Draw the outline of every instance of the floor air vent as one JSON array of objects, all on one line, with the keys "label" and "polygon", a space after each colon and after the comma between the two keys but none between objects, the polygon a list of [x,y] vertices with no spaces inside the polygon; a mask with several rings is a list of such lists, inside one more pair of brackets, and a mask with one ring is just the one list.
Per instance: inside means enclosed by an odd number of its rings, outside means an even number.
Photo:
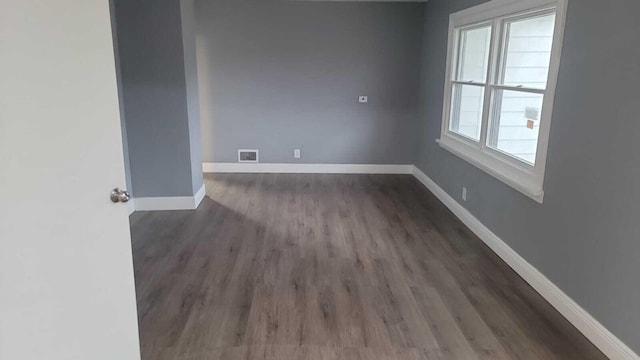
[{"label": "floor air vent", "polygon": [[238,162],[245,163],[255,163],[259,162],[259,153],[257,149],[239,149],[238,152]]}]

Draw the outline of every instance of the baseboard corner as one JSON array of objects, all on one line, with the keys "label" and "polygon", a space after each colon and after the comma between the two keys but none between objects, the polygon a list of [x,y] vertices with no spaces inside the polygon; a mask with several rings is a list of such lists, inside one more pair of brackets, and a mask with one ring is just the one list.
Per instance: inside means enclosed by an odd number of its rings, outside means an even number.
[{"label": "baseboard corner", "polygon": [[192,196],[164,197],[146,197],[131,199],[135,202],[134,211],[159,211],[182,210],[193,210],[197,208],[204,198],[206,194],[205,184],[203,183],[199,190]]},{"label": "baseboard corner", "polygon": [[136,210],[135,203],[135,199],[131,198],[127,203],[128,215],[131,216]]},{"label": "baseboard corner", "polygon": [[412,175],[430,191],[494,252],[504,261],[535,290],[545,299],[602,352],[611,359],[636,360],[640,358],[634,351],[612,333],[542,273],[522,257],[506,243],[488,228],[416,166],[413,166]]},{"label": "baseboard corner", "polygon": [[206,194],[206,189],[204,181],[200,188],[194,195],[194,209],[197,209],[200,204],[204,198]]}]

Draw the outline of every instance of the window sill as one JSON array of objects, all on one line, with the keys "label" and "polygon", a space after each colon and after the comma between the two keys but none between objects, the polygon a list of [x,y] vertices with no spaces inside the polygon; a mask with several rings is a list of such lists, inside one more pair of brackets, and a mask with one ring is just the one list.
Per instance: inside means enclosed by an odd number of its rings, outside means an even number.
[{"label": "window sill", "polygon": [[537,178],[534,174],[518,167],[469,145],[461,141],[449,136],[444,136],[436,140],[440,147],[450,152],[460,158],[472,164],[535,201],[541,204],[543,203],[544,192],[542,188],[542,179]]}]

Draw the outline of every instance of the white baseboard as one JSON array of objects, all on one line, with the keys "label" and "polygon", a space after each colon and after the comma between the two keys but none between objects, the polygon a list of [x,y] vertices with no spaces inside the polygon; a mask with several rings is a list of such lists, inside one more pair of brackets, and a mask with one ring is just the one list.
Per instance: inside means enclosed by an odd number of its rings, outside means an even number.
[{"label": "white baseboard", "polygon": [[127,206],[129,215],[131,215],[136,210],[135,207],[135,199],[131,198],[127,203]]},{"label": "white baseboard", "polygon": [[137,198],[133,199],[135,205],[135,211],[153,211],[176,210],[191,210],[196,209],[203,199],[206,193],[204,183],[194,196],[174,197],[155,197]]},{"label": "white baseboard", "polygon": [[200,204],[204,198],[206,194],[206,191],[205,184],[203,183],[200,188],[194,195],[194,209],[197,209]]},{"label": "white baseboard", "polygon": [[208,173],[325,173],[348,174],[412,174],[413,165],[377,164],[312,164],[290,163],[203,163],[203,172]]},{"label": "white baseboard", "polygon": [[612,359],[640,359],[637,354],[613,334],[537,269],[518,254],[501,239],[485,226],[453,198],[449,195],[424,173],[414,166],[413,171],[414,176],[442,202],[490,248],[570,322],[587,338],[607,356]]}]

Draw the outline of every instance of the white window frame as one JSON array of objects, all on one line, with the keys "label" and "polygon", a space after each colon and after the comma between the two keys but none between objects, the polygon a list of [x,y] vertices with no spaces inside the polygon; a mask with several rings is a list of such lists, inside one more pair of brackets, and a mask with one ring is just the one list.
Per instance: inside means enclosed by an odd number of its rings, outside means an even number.
[{"label": "white window frame", "polygon": [[[450,15],[449,26],[446,77],[444,93],[443,114],[441,137],[437,141],[441,147],[476,166],[539,203],[543,202],[544,192],[543,188],[549,135],[563,39],[566,18],[567,0],[494,0]],[[537,91],[544,96],[541,113],[535,165],[531,165],[508,154],[487,146],[487,131],[492,108],[492,89],[523,90],[522,88],[499,85],[497,80],[498,62],[501,58],[499,52],[502,48],[504,23],[528,14],[541,13],[553,9],[556,14],[547,85],[546,89]],[[476,141],[449,130],[454,81],[453,80],[456,69],[458,38],[461,30],[477,27],[484,24],[492,24],[492,29],[489,56],[489,68],[485,88],[480,140]]]}]

